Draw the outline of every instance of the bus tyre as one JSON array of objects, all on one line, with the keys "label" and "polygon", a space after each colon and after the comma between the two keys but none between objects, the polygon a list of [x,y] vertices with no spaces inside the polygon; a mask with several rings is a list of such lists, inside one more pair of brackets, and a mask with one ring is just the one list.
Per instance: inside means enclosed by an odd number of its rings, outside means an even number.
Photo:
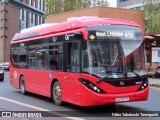
[{"label": "bus tyre", "polygon": [[53,84],[52,93],[53,99],[55,104],[57,105],[61,105],[62,103],[62,96],[61,87],[58,81],[57,81]]},{"label": "bus tyre", "polygon": [[25,95],[26,93],[26,88],[24,76],[23,75],[20,79],[20,88],[21,94]]},{"label": "bus tyre", "polygon": [[3,82],[4,81],[4,77],[1,79],[0,80],[1,81]]}]

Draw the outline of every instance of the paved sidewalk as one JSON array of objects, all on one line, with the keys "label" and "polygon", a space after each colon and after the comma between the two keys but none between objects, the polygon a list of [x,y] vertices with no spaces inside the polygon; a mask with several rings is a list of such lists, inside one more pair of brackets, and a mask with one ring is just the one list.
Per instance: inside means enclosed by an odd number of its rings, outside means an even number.
[{"label": "paved sidewalk", "polygon": [[150,87],[151,86],[160,87],[160,78],[148,78],[149,82]]}]

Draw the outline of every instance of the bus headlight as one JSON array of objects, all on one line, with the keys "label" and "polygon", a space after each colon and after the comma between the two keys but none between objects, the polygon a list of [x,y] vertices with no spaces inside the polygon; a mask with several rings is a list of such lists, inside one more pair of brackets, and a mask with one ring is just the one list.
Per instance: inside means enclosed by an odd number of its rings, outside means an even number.
[{"label": "bus headlight", "polygon": [[4,71],[2,70],[0,70],[0,74],[4,74]]},{"label": "bus headlight", "polygon": [[[138,91],[141,90],[145,90],[143,89],[147,88],[148,84],[148,80],[144,80],[140,87],[139,87]],[[145,78],[143,79],[148,79],[146,78]]]},{"label": "bus headlight", "polygon": [[93,91],[93,92],[100,93],[107,93],[101,89],[93,83],[92,84],[89,80],[82,78],[77,79],[85,86],[89,89]]}]

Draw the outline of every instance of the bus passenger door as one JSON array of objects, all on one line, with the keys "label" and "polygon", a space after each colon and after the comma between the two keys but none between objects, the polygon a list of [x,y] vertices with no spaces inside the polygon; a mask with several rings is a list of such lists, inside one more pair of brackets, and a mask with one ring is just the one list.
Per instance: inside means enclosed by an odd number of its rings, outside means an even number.
[{"label": "bus passenger door", "polygon": [[63,61],[65,61],[64,66],[64,70],[66,71],[64,75],[64,89],[65,97],[66,97],[68,101],[77,102],[76,99],[79,99],[76,96],[76,86],[78,81],[77,78],[79,76],[80,70],[80,60],[81,62],[80,57],[80,41],[76,42],[68,42],[66,43],[65,52],[64,56]]}]

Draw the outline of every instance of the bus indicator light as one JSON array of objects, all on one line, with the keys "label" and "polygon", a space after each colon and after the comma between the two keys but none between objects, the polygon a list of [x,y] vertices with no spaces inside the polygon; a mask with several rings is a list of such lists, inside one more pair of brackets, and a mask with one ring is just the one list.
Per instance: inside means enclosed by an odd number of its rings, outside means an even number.
[{"label": "bus indicator light", "polygon": [[15,70],[14,74],[14,77],[17,78],[17,72]]}]

